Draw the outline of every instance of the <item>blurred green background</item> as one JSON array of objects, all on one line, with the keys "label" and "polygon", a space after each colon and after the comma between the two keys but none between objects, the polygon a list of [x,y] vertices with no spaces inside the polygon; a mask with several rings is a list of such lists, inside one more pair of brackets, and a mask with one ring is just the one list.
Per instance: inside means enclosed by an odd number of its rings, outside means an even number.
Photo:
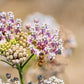
[{"label": "blurred green background", "polygon": [[[24,22],[24,20],[27,16],[36,12],[40,12],[44,14],[52,15],[60,25],[62,25],[66,28],[70,29],[74,34],[76,37],[77,42],[78,46],[77,47],[73,52],[73,53],[70,58],[69,63],[69,64],[66,69],[65,73],[63,75],[63,79],[64,77],[65,84],[84,84],[84,37],[83,39],[84,33],[84,0],[0,0],[0,11],[4,11],[8,12],[9,11],[13,11],[16,18],[21,18]],[[12,71],[13,76],[14,76],[18,75],[16,70],[11,68],[10,66],[10,68],[0,65],[0,75],[5,75],[6,72],[10,72]]]}]

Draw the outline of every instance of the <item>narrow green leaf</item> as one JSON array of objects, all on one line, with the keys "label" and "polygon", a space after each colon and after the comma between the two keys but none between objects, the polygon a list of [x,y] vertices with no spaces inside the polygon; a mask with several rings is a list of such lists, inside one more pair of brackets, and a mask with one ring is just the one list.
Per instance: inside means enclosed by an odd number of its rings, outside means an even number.
[{"label": "narrow green leaf", "polygon": [[34,55],[33,53],[26,61],[22,66],[23,69],[24,67]]},{"label": "narrow green leaf", "polygon": [[11,66],[13,65],[8,62],[4,60],[0,59],[0,61],[1,61]]}]

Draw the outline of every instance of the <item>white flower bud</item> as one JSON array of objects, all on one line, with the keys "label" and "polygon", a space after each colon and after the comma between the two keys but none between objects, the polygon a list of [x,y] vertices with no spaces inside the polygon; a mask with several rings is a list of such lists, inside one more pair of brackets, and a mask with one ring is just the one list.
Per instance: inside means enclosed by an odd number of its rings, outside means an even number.
[{"label": "white flower bud", "polygon": [[24,38],[27,39],[27,37],[28,36],[24,35]]},{"label": "white flower bud", "polygon": [[20,60],[16,59],[16,63],[19,63],[19,61]]},{"label": "white flower bud", "polygon": [[11,54],[9,57],[12,61],[13,57]]},{"label": "white flower bud", "polygon": [[13,52],[10,48],[8,51],[11,55]]},{"label": "white flower bud", "polygon": [[20,81],[15,81],[15,84],[20,84]]},{"label": "white flower bud", "polygon": [[27,51],[24,47],[23,51],[26,52]]},{"label": "white flower bud", "polygon": [[28,57],[28,54],[26,54],[26,57]]},{"label": "white flower bud", "polygon": [[24,62],[26,59],[26,57],[23,57]]},{"label": "white flower bud", "polygon": [[10,84],[11,80],[12,79],[8,79],[7,82],[9,82],[5,84]]},{"label": "white flower bud", "polygon": [[16,51],[15,45],[12,49],[14,51]]},{"label": "white flower bud", "polygon": [[18,49],[20,47],[16,45],[16,49]]},{"label": "white flower bud", "polygon": [[6,56],[9,56],[9,52],[8,53],[7,51]]},{"label": "white flower bud", "polygon": [[6,23],[6,20],[4,19],[0,20],[3,22],[1,23]]},{"label": "white flower bud", "polygon": [[35,23],[38,23],[39,21],[36,17],[34,20]]},{"label": "white flower bud", "polygon": [[21,58],[19,60],[21,64],[23,62],[23,58]]},{"label": "white flower bud", "polygon": [[23,49],[23,46],[20,46],[20,49]]},{"label": "white flower bud", "polygon": [[26,24],[26,27],[29,31],[29,29],[31,26],[31,24]]},{"label": "white flower bud", "polygon": [[27,42],[25,38],[24,40],[22,41],[26,43]]},{"label": "white flower bud", "polygon": [[23,41],[25,39],[22,37],[20,37],[20,40]]},{"label": "white flower bud", "polygon": [[20,35],[20,32],[18,32],[17,35]]},{"label": "white flower bud", "polygon": [[21,46],[18,44],[20,43],[16,44],[16,46]]},{"label": "white flower bud", "polygon": [[47,84],[51,84],[51,80],[50,82],[48,79]]},{"label": "white flower bud", "polygon": [[23,53],[23,49],[19,48],[18,53]]},{"label": "white flower bud", "polygon": [[26,47],[26,43],[23,43],[23,46]]},{"label": "white flower bud", "polygon": [[12,48],[16,46],[14,45],[12,45]]},{"label": "white flower bud", "polygon": [[46,78],[44,81],[44,84],[47,83],[48,80]]},{"label": "white flower bud", "polygon": [[8,60],[11,58],[8,56],[7,59]]},{"label": "white flower bud", "polygon": [[64,42],[63,41],[62,39],[59,39],[59,43],[60,45]]},{"label": "white flower bud", "polygon": [[14,53],[14,58],[17,58],[17,53]]},{"label": "white flower bud", "polygon": [[20,44],[24,44],[22,43],[24,42],[20,41],[19,40]]},{"label": "white flower bud", "polygon": [[16,35],[15,38],[18,39],[19,39],[19,35]]},{"label": "white flower bud", "polygon": [[13,64],[16,64],[16,60],[12,60]]},{"label": "white flower bud", "polygon": [[60,45],[57,47],[61,50],[63,50],[64,49],[62,45]]},{"label": "white flower bud", "polygon": [[23,55],[23,53],[19,53],[19,57],[22,57]]},{"label": "white flower bud", "polygon": [[23,56],[26,56],[27,53],[25,52],[23,52]]}]

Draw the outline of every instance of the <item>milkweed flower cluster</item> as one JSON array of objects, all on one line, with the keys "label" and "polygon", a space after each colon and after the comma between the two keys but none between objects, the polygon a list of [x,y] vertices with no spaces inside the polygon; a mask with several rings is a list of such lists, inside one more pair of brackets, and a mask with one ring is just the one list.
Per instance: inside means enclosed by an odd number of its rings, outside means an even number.
[{"label": "milkweed flower cluster", "polygon": [[54,76],[50,77],[49,79],[45,79],[44,82],[44,84],[64,84],[63,80],[61,80],[57,78]]},{"label": "milkweed flower cluster", "polygon": [[[1,80],[3,79],[0,79],[0,84],[11,84],[12,81],[10,80],[6,80],[9,82],[5,82]],[[16,84],[20,84],[20,81],[17,81],[13,82],[12,84]]]},{"label": "milkweed flower cluster", "polygon": [[21,19],[16,19],[15,21],[14,17],[13,12],[8,12],[7,15],[8,13],[8,17],[7,19],[6,12],[1,12],[0,15],[0,44],[2,40],[6,40],[4,44],[3,42],[0,46],[0,55],[6,57],[7,62],[11,63],[11,65],[19,64],[24,62],[28,56],[27,49],[23,48],[27,46],[27,41],[26,43],[27,39],[27,35],[29,35],[27,33],[22,31],[21,28],[21,21],[22,23]]},{"label": "milkweed flower cluster", "polygon": [[[14,82],[9,79],[8,78],[7,82],[2,81],[2,79],[0,79],[0,84],[11,84],[11,83],[14,84],[20,84],[20,81],[14,81]],[[13,82],[14,83],[12,83],[12,82]]]},{"label": "milkweed flower cluster", "polygon": [[6,56],[6,51],[7,53],[8,49],[10,49],[12,45],[15,45],[19,42],[14,39],[11,39],[10,42],[6,42],[0,45],[0,55],[2,55]]},{"label": "milkweed flower cluster", "polygon": [[7,82],[4,82],[0,77],[0,84],[20,84],[20,82],[18,78],[16,77],[15,76],[12,80],[11,78],[11,74],[9,73],[6,74]]},{"label": "milkweed flower cluster", "polygon": [[[39,75],[38,78],[38,84],[64,84],[63,80],[59,79],[54,76],[49,77],[51,78],[46,79],[41,75]],[[29,84],[35,84],[30,81],[28,83]]]},{"label": "milkweed flower cluster", "polygon": [[8,62],[12,63],[13,65],[22,63],[26,60],[28,56],[27,49],[23,48],[23,46],[21,46],[18,44],[14,45],[12,45],[10,49],[9,48],[7,52],[6,53],[6,57],[7,55],[6,59],[7,57]]},{"label": "milkweed flower cluster", "polygon": [[59,32],[60,32],[58,28],[55,28],[55,31],[51,31],[50,29],[51,25],[44,24],[40,23],[40,21],[36,18],[35,18],[31,25],[27,25],[26,27],[29,31],[28,40],[27,41],[30,46],[29,47],[30,51],[31,49],[31,53],[35,53],[38,57],[41,52],[42,52],[46,55],[47,55],[50,60],[51,58],[51,60],[55,58],[55,56],[60,54],[61,55],[63,51],[63,42],[61,38],[59,36]]},{"label": "milkweed flower cluster", "polygon": [[[14,35],[12,34],[16,34],[21,31],[21,21],[22,23],[21,19],[16,19],[15,21],[14,17],[13,12],[7,12],[9,13],[3,12],[1,12],[0,14],[0,43],[3,43],[1,41],[6,42],[6,41],[10,41],[10,39],[14,38]],[[8,14],[8,18],[7,16]]]},{"label": "milkweed flower cluster", "polygon": [[[38,84],[64,84],[63,80],[59,79],[54,76],[51,77],[47,79],[44,79],[42,75],[39,75],[38,78]],[[6,74],[7,80],[7,82],[3,82],[1,78],[0,79],[0,84],[21,84],[18,78],[16,77],[15,76],[12,80],[11,78],[11,74],[9,73]],[[30,81],[29,80],[28,84],[36,84],[34,83],[33,83]]]},{"label": "milkweed flower cluster", "polygon": [[40,21],[40,23],[45,24],[46,23],[48,25],[52,25],[52,27],[48,27],[52,30],[55,30],[55,27],[60,27],[60,28],[62,35],[63,39],[64,43],[63,41],[64,47],[63,56],[66,57],[70,56],[73,50],[72,49],[76,48],[77,45],[76,40],[73,33],[69,30],[68,31],[65,27],[64,29],[63,26],[60,26],[53,17],[49,15],[45,15],[38,12],[37,12],[32,15],[28,15],[26,19],[25,17],[24,25],[33,21],[34,18],[38,18]]},{"label": "milkweed flower cluster", "polygon": [[28,47],[27,38],[28,34],[25,32],[21,31],[21,32],[16,35],[15,34],[15,38],[19,43],[19,44],[26,48]]}]

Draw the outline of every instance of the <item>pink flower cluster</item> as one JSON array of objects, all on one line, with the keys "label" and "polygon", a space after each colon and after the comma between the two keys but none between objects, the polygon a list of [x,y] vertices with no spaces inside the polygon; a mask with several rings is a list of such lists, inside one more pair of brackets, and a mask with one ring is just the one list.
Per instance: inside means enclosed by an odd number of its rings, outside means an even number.
[{"label": "pink flower cluster", "polygon": [[40,23],[38,19],[36,18],[35,17],[34,22],[31,22],[33,23],[26,26],[26,27],[29,31],[28,40],[27,41],[29,44],[29,48],[31,51],[31,53],[35,53],[38,57],[39,55],[39,53],[43,52],[48,58],[52,60],[53,59],[54,59],[56,55],[60,54],[61,55],[63,51],[63,42],[61,38],[60,40],[59,33],[59,29],[57,28],[55,28],[55,31],[50,30],[51,25],[44,24]]},{"label": "pink flower cluster", "polygon": [[[13,34],[16,34],[21,31],[21,21],[22,23],[21,19],[16,19],[16,22],[14,18],[13,12],[8,12],[6,15],[6,12],[0,12],[0,41],[3,40],[10,40],[13,36]],[[8,13],[8,18],[7,16]]]}]

